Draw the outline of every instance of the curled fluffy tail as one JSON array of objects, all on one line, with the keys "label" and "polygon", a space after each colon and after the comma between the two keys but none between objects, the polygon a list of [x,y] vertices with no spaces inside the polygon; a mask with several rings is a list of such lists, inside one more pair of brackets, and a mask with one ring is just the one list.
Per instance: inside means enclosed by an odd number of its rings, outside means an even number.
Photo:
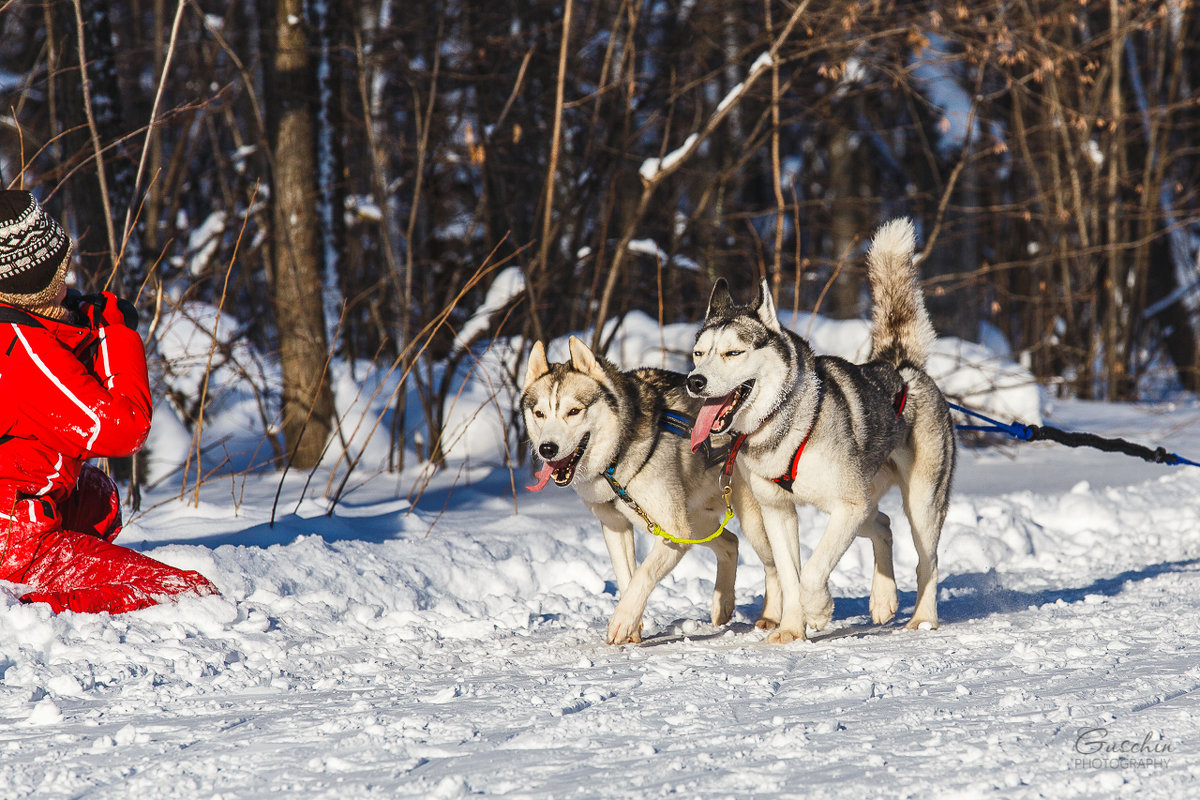
[{"label": "curled fluffy tail", "polygon": [[884,224],[876,233],[867,256],[869,278],[874,298],[871,359],[886,361],[896,366],[907,363],[923,369],[936,335],[928,316],[913,260],[915,237],[913,225],[908,218],[898,218]]}]

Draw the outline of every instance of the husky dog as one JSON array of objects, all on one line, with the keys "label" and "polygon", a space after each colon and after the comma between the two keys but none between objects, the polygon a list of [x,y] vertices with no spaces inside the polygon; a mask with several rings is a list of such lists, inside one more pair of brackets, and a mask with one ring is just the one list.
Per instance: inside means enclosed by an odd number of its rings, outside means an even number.
[{"label": "husky dog", "polygon": [[[711,433],[737,432],[741,453],[737,462],[761,508],[782,589],[782,618],[770,641],[785,642],[805,638],[806,624],[819,630],[830,621],[834,604],[827,586],[829,575],[856,535],[872,539],[875,563],[870,600],[871,617],[877,623],[888,622],[899,608],[893,572],[890,520],[877,510],[880,499],[892,485],[900,486],[918,557],[916,607],[907,628],[937,627],[938,541],[946,515],[955,457],[954,435],[947,402],[924,368],[935,334],[927,314],[913,261],[915,239],[911,221],[899,218],[884,225],[875,235],[867,258],[874,301],[870,362],[858,366],[840,358],[816,355],[805,340],[782,327],[764,281],[754,306],[736,306],[723,279],[716,283],[693,352],[695,367],[686,381],[690,393],[706,401],[694,425],[692,441],[697,446]],[[808,503],[830,514],[828,525],[810,559],[800,568],[795,508]]]},{"label": "husky dog", "polygon": [[[677,539],[700,540],[719,530],[726,511],[720,467],[692,451],[689,441],[690,425],[702,403],[686,393],[683,374],[654,369],[640,369],[624,372],[596,355],[578,338],[570,337],[570,363],[550,364],[541,341],[533,346],[520,405],[533,450],[543,463],[530,490],[541,491],[552,478],[559,487],[571,485],[600,522],[614,569],[620,598],[607,630],[607,643],[641,642],[642,617],[652,588],[676,565],[690,546],[655,536],[653,549],[640,565],[636,563],[634,528],[646,529],[651,521]],[[769,629],[779,620],[779,586],[758,507],[741,480],[729,476],[730,500],[742,527],[765,566],[767,577],[763,615],[756,625]],[[733,615],[738,542],[731,530],[724,530],[706,545],[714,550],[718,563],[710,618],[714,625],[724,625]]]}]

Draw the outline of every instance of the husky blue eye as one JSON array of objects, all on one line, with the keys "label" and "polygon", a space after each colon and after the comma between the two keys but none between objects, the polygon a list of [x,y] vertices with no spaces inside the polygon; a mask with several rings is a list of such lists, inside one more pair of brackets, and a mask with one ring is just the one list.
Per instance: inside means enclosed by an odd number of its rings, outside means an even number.
[{"label": "husky blue eye", "polygon": [[737,356],[742,355],[743,351],[736,350],[732,350],[724,353],[724,357],[728,358]]}]

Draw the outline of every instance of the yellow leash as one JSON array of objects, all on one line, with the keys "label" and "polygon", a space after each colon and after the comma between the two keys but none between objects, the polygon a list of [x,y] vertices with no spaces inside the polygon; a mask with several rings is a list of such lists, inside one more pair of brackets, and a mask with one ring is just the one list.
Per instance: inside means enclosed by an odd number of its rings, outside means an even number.
[{"label": "yellow leash", "polygon": [[615,478],[615,462],[602,474],[616,495],[628,505],[639,516],[643,519],[649,532],[675,543],[684,544],[701,544],[709,542],[721,535],[734,515],[730,500],[731,492],[731,485],[725,485],[722,492],[722,496],[726,507],[726,513],[717,530],[705,538],[691,539],[676,537],[665,530],[655,523],[626,490]]}]

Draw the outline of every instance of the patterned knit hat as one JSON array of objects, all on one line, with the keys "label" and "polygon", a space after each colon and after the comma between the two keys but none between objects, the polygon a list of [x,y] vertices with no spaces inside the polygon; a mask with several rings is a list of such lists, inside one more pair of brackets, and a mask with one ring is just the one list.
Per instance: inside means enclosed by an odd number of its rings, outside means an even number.
[{"label": "patterned knit hat", "polygon": [[35,304],[49,294],[52,298],[64,279],[70,246],[69,238],[60,223],[46,213],[31,193],[20,190],[0,191],[0,299],[20,305]]}]

